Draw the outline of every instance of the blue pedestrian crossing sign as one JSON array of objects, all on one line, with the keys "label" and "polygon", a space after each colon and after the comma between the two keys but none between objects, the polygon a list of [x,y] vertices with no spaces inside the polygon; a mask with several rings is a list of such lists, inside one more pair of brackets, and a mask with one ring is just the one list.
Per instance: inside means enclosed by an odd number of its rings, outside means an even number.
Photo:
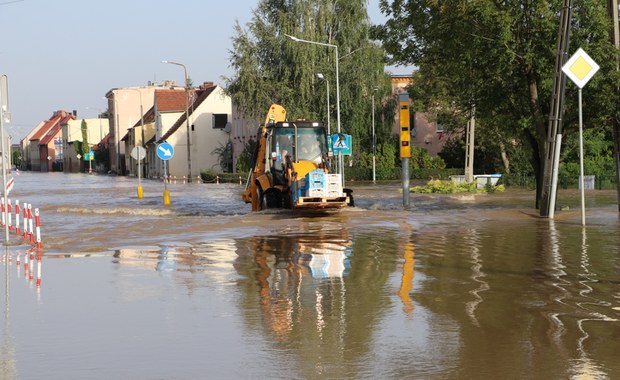
[{"label": "blue pedestrian crossing sign", "polygon": [[173,147],[170,143],[164,142],[157,146],[157,148],[156,152],[158,157],[163,160],[170,160],[174,154],[174,149]]},{"label": "blue pedestrian crossing sign", "polygon": [[340,133],[340,134],[336,133],[331,136],[331,144],[334,154],[351,155],[352,153],[352,142],[351,135],[345,134]]}]

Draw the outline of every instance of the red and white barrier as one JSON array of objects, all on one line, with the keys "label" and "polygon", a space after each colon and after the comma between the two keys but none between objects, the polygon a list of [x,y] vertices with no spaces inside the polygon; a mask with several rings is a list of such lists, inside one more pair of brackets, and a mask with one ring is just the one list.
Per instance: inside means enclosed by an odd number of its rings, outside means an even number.
[{"label": "red and white barrier", "polygon": [[23,239],[26,240],[27,236],[28,227],[27,222],[28,224],[28,207],[28,203],[24,203],[23,206]]},{"label": "red and white barrier", "polygon": [[39,208],[35,209],[35,215],[36,235],[36,247],[39,252],[41,249],[41,240],[40,227],[40,223]]},{"label": "red and white barrier", "polygon": [[7,215],[8,219],[8,228],[11,232],[13,230],[12,221],[12,202],[9,198],[8,200],[8,209],[7,207],[8,213]]},{"label": "red and white barrier", "polygon": [[[40,250],[42,247],[41,234],[40,213],[38,207],[34,211],[34,217],[32,210],[32,204],[24,202],[20,205],[19,199],[15,201],[15,208],[12,207],[12,200],[8,199],[6,203],[4,202],[4,198],[2,198],[2,217],[3,227],[8,227],[9,231],[14,231],[16,235],[22,237],[25,242],[29,242],[33,247],[33,249]],[[13,225],[13,212],[15,212],[15,225]],[[19,218],[23,215],[22,219]]]},{"label": "red and white barrier", "polygon": [[32,205],[30,203],[28,206],[28,217],[29,231],[28,236],[29,234],[29,240],[32,245],[34,245],[33,223]]},{"label": "red and white barrier", "polygon": [[15,231],[18,236],[20,235],[20,221],[19,219],[20,215],[20,211],[19,200],[16,200],[15,203],[15,225],[16,229]]}]

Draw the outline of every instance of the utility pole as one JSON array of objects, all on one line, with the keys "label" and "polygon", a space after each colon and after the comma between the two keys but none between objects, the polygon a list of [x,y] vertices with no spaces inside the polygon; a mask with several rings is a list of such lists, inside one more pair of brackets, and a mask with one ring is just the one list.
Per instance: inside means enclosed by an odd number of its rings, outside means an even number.
[{"label": "utility pole", "polygon": [[466,182],[474,182],[474,156],[475,134],[475,108],[473,106],[470,120],[467,124],[466,139],[465,156],[465,163],[464,178]]},{"label": "utility pole", "polygon": [[561,13],[556,52],[555,72],[553,82],[553,88],[549,118],[549,124],[547,138],[544,149],[545,156],[541,191],[540,196],[540,216],[553,218],[554,214],[560,153],[562,137],[562,124],[563,106],[566,78],[562,71],[562,67],[567,60],[568,56],[569,41],[572,11],[572,0],[564,0]]},{"label": "utility pole", "polygon": [[[608,10],[612,23],[612,28],[610,32],[610,35],[612,43],[615,47],[617,52],[616,61],[616,71],[620,71],[620,30],[618,11],[618,0],[608,0]],[[613,130],[615,152],[614,153],[614,159],[616,167],[616,181],[618,201],[618,207],[620,212],[620,121],[616,114],[611,121]],[[620,95],[620,88],[616,88],[617,95]]]}]

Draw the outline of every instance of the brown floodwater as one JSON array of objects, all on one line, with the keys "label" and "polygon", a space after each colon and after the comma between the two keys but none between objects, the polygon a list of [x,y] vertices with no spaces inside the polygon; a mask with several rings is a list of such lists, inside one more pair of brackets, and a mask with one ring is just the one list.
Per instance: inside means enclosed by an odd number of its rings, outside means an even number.
[{"label": "brown floodwater", "polygon": [[169,184],[172,205],[163,207],[163,183],[143,179],[145,199],[136,199],[137,179],[94,175],[26,172],[18,176],[10,198],[40,210],[41,250],[35,250],[12,230],[2,258],[3,319],[0,328],[0,379],[223,379],[250,378],[361,379],[581,378],[620,379],[620,222],[615,191],[586,191],[586,227],[581,226],[579,192],[560,189],[555,220],[537,217],[533,191],[510,189],[503,193],[468,195],[411,195],[411,208],[403,209],[399,184],[353,184],[356,207],[325,215],[303,215],[285,211],[253,213],[241,200],[241,184]]}]

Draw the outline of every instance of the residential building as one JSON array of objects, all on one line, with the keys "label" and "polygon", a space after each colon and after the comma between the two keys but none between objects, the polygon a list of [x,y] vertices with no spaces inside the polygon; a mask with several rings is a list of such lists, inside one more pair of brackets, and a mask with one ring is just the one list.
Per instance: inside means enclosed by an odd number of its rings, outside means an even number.
[{"label": "residential building", "polygon": [[[206,82],[195,91],[194,100],[190,102],[188,112],[183,112],[174,125],[158,139],[157,144],[165,141],[171,144],[175,150],[173,157],[168,162],[168,174],[180,178],[186,177],[190,181],[200,175],[201,171],[212,169],[221,170],[218,150],[227,150],[232,158],[232,145],[230,134],[232,115],[232,103],[230,98],[219,85],[210,82]],[[156,150],[155,146],[150,146],[150,150]],[[229,164],[232,166],[232,159]]]},{"label": "residential building", "polygon": [[42,121],[23,138],[20,142],[21,161],[20,170],[31,170],[31,159],[30,140],[34,135],[47,121]]},{"label": "residential building", "polygon": [[174,86],[174,82],[167,81],[162,85],[158,85],[150,83],[144,87],[115,88],[108,91],[106,95],[108,101],[109,131],[110,137],[108,141],[108,149],[110,156],[109,160],[111,171],[117,174],[122,175],[126,174],[125,146],[121,141],[127,130],[133,127],[143,114],[143,110],[151,108],[153,105],[154,93],[157,88],[162,88],[162,86]]},{"label": "residential building", "polygon": [[232,126],[231,137],[233,153],[233,172],[237,173],[237,161],[240,155],[245,149],[250,140],[256,141],[259,128],[261,121],[259,120],[250,120],[241,112],[235,104],[232,105]]},{"label": "residential building", "polygon": [[[153,106],[141,117],[122,139],[125,146],[125,151],[131,153],[135,146],[140,145],[147,149],[146,157],[142,160],[141,165],[143,178],[158,178],[163,177],[163,164],[156,154],[154,145],[156,140],[173,125],[184,111],[186,102],[186,94],[185,89],[180,88],[164,89],[155,89]],[[126,163],[128,170],[128,175],[133,176],[137,176],[137,171],[138,163],[130,154],[126,156]],[[147,148],[152,145],[151,149]]]},{"label": "residential building", "polygon": [[41,124],[31,136],[27,148],[28,153],[21,156],[27,157],[26,167],[30,168],[30,170],[43,172],[56,171],[62,171],[62,162],[63,148],[61,134],[61,125],[74,118],[74,114],[66,111],[59,110],[54,113],[50,119]]},{"label": "residential building", "polygon": [[97,168],[94,161],[90,162],[84,161],[83,152],[81,151],[82,145],[77,143],[83,143],[84,137],[84,133],[82,130],[82,122],[86,122],[86,138],[88,143],[91,147],[96,146],[104,139],[109,130],[109,119],[100,118],[82,119],[72,119],[61,125],[62,131],[62,142],[63,150],[62,154],[63,170],[66,173],[73,173],[86,171],[90,168],[97,172],[101,172],[105,169],[101,167]]},{"label": "residential building", "polygon": [[[430,156],[437,156],[442,149],[446,140],[445,132],[442,126],[435,121],[431,121],[432,117],[428,113],[420,112],[410,109],[410,118],[411,142],[412,146],[426,149]],[[406,87],[413,83],[413,77],[409,75],[395,75],[391,77],[392,89],[392,93],[396,96],[401,93],[406,93]],[[399,112],[396,112],[392,130],[394,134],[398,135],[400,131],[399,116]]]}]

